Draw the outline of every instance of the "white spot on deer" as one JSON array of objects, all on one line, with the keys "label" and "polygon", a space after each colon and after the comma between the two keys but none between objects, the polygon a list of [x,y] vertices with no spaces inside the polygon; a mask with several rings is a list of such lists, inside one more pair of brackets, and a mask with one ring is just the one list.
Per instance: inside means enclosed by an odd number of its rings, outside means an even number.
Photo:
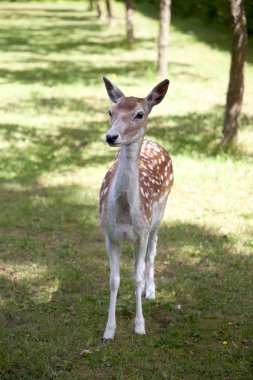
[{"label": "white spot on deer", "polygon": [[108,191],[108,187],[105,187],[102,192],[101,195],[102,198],[106,193]]},{"label": "white spot on deer", "polygon": [[170,180],[173,180],[174,177],[172,172],[170,175]]}]

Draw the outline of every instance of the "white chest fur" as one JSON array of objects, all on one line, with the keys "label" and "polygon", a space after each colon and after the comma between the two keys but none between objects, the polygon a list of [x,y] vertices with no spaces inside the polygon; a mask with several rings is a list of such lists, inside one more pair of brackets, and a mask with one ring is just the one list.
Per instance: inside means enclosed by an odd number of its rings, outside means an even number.
[{"label": "white chest fur", "polygon": [[107,204],[104,212],[106,216],[102,228],[113,240],[119,240],[126,239],[134,241],[138,238],[139,234],[138,232],[143,233],[143,223],[139,197],[139,178],[138,159],[141,141],[137,141],[137,142],[128,146],[123,146],[121,150],[118,167],[109,190]]}]

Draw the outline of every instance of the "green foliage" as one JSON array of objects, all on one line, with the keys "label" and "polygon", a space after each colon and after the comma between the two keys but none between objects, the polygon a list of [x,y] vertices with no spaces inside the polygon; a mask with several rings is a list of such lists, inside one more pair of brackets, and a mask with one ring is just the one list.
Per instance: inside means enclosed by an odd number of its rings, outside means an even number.
[{"label": "green foliage", "polygon": [[[227,29],[230,28],[230,18],[228,0],[215,0],[211,1],[201,0],[196,1],[194,0],[173,0],[171,4],[172,20],[175,15],[180,17],[187,18],[195,18],[204,24],[208,23],[214,27],[222,27],[226,26]],[[253,33],[253,4],[252,0],[243,0],[247,22],[247,29],[249,34],[252,35]],[[159,0],[150,0],[146,1],[140,0],[136,2],[135,7],[140,10],[141,8],[145,13],[145,8],[147,7],[147,3],[149,4],[148,8],[153,8],[152,13],[154,17],[158,18]]]},{"label": "green foliage", "polygon": [[[205,22],[221,25],[230,25],[230,20],[229,9],[227,0],[215,0],[211,1],[201,0],[196,1],[192,0],[186,0],[188,1],[180,0],[173,0],[172,3],[172,12],[183,17],[195,17]],[[247,21],[247,28],[249,34],[253,34],[253,4],[251,0],[243,0]]]}]

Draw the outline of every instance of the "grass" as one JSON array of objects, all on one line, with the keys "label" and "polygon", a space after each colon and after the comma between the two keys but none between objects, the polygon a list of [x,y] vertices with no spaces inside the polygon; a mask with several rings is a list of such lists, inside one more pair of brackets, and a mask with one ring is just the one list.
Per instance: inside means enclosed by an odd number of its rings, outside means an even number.
[{"label": "grass", "polygon": [[101,79],[105,74],[119,85],[126,94],[145,96],[156,83],[155,70],[157,23],[150,8],[139,6],[135,14],[136,42],[129,47],[124,38],[124,15],[122,3],[113,3],[118,25],[110,29],[105,20],[100,21],[80,3],[14,3],[1,3],[0,68],[0,196],[1,202],[0,225],[0,304],[0,379],[203,379],[244,380],[253,378],[253,307],[252,303],[253,231],[252,165],[253,161],[252,103],[253,73],[251,43],[246,66],[246,86],[239,146],[230,155],[219,152],[216,142],[221,130],[229,67],[229,36],[225,30],[214,30],[193,20],[174,19],[171,31],[169,77],[172,83],[166,100],[154,110],[149,123],[148,136],[163,144],[172,154],[176,180],[160,231],[156,270],[157,298],[155,302],[143,302],[148,335],[140,337],[133,335],[133,323],[135,310],[132,281],[132,256],[130,247],[126,245],[122,261],[122,279],[117,311],[117,333],[115,342],[106,346],[100,340],[106,323],[109,294],[109,266],[97,216],[98,193],[101,181],[114,156],[114,152],[104,145],[102,138],[108,127],[107,109],[109,104]]}]

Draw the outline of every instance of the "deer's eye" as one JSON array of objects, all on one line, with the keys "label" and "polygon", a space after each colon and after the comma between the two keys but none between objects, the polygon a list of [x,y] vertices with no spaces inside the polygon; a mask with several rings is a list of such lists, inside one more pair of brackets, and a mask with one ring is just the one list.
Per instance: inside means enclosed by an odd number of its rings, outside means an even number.
[{"label": "deer's eye", "polygon": [[111,110],[108,110],[108,113],[110,117],[112,117],[112,113]]},{"label": "deer's eye", "polygon": [[143,119],[144,115],[144,113],[143,112],[139,112],[136,114],[136,118],[139,119]]}]

